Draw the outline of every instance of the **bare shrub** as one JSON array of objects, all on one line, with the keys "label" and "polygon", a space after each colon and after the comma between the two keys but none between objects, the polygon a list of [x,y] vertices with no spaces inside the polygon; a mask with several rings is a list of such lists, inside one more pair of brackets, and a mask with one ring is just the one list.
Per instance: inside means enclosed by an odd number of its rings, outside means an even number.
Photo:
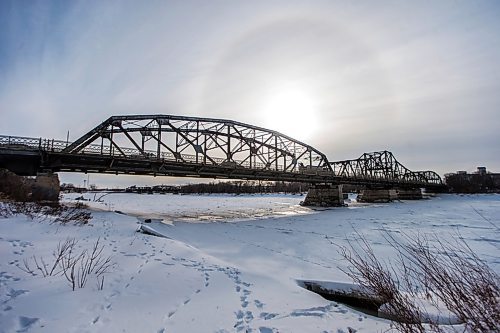
[{"label": "bare shrub", "polygon": [[0,202],[0,218],[6,218],[11,216],[15,214],[12,211],[11,205],[7,203],[3,202]]},{"label": "bare shrub", "polygon": [[21,202],[29,201],[31,198],[31,185],[28,180],[9,171],[5,169],[0,169],[0,192],[4,193],[8,197],[14,200]]},{"label": "bare shrub", "polygon": [[400,332],[409,333],[417,332],[422,333],[426,331],[420,322],[422,312],[412,299],[409,294],[401,292],[402,283],[394,272],[394,267],[390,262],[386,263],[382,262],[376,255],[372,247],[364,237],[357,233],[358,239],[356,244],[349,243],[349,248],[345,247],[340,247],[340,254],[352,265],[346,269],[341,270],[354,280],[354,282],[362,286],[374,294],[384,302],[388,308],[388,312],[398,314],[398,320],[393,322],[394,327]]},{"label": "bare shrub", "polygon": [[39,203],[31,202],[5,202],[0,204],[0,217],[8,217],[22,214],[33,220],[43,221],[51,218],[53,223],[68,224],[66,223],[86,224],[89,222],[92,216],[90,212],[86,210],[86,206],[80,203],[73,206],[67,206],[56,203],[52,203],[51,205],[43,205]]},{"label": "bare shrub", "polygon": [[17,266],[22,270],[31,275],[36,275],[36,271],[40,272],[43,277],[60,275],[64,275],[71,287],[73,291],[77,288],[84,288],[91,276],[95,276],[98,285],[98,289],[102,291],[104,284],[104,276],[111,271],[115,264],[110,257],[103,256],[104,245],[100,245],[100,238],[95,242],[90,251],[86,249],[78,251],[76,247],[78,242],[73,238],[68,238],[63,242],[59,242],[57,247],[53,254],[53,261],[49,264],[41,257],[34,256],[29,259],[23,260],[23,266]]},{"label": "bare shrub", "polygon": [[[76,244],[75,238],[68,238],[63,242],[59,242],[57,246],[56,250],[53,251],[53,262],[50,264],[46,263],[42,256],[37,258],[34,254],[31,258],[32,263],[35,267],[37,271],[41,273],[43,277],[52,276],[60,274],[62,271],[61,269],[57,270],[60,266],[64,258],[68,253]],[[31,268],[30,260],[24,258],[23,263],[23,267],[17,266],[22,270],[32,275],[36,275],[35,270]]]},{"label": "bare shrub", "polygon": [[[464,241],[446,242],[436,238],[430,239],[421,235],[412,236],[404,235],[402,242],[387,233],[385,238],[397,253],[397,260],[384,263],[377,257],[366,239],[357,233],[359,239],[354,243],[349,243],[348,247],[341,247],[340,254],[352,265],[343,271],[355,281],[385,300],[388,312],[396,314],[398,318],[391,323],[399,332],[426,332],[426,327],[421,323],[423,317],[432,318],[414,301],[424,294],[428,301],[436,306],[441,302],[464,324],[461,331],[474,332],[495,332],[500,324],[500,280],[498,275],[488,267]],[[445,329],[435,320],[430,318],[427,329],[433,332],[450,332],[451,327]]]},{"label": "bare shrub", "polygon": [[64,275],[73,288],[71,289],[75,291],[75,287],[82,288],[85,286],[90,276],[95,275],[101,290],[104,282],[104,274],[108,273],[110,269],[115,265],[111,260],[111,257],[103,257],[102,254],[104,247],[99,245],[100,239],[98,239],[90,252],[85,250],[78,254],[77,255],[70,251],[68,256],[64,257],[62,261],[62,268]]},{"label": "bare shrub", "polygon": [[484,263],[463,239],[460,235],[455,242],[448,241],[446,242],[436,237],[430,239],[421,235],[410,238],[405,235],[405,243],[396,240],[392,237],[386,237],[393,247],[397,249],[401,256],[401,260],[405,262],[411,269],[411,274],[415,282],[422,286],[427,295],[434,295],[465,324],[466,329],[472,332],[492,332],[500,328],[500,277]]},{"label": "bare shrub", "polygon": [[78,203],[73,206],[60,206],[59,209],[52,214],[56,216],[54,223],[58,223],[65,224],[70,222],[74,222],[78,224],[87,224],[91,218],[91,213],[85,210],[86,206],[82,203]]}]

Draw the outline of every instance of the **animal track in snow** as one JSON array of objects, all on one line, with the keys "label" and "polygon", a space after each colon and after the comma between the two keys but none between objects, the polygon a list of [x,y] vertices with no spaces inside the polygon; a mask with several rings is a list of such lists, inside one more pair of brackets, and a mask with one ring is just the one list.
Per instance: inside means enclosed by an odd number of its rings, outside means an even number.
[{"label": "animal track in snow", "polygon": [[25,332],[29,330],[35,323],[39,321],[39,318],[33,318],[22,316],[21,315],[18,319],[19,326],[19,330],[15,331],[18,332]]},{"label": "animal track in snow", "polygon": [[[337,303],[331,301],[328,305],[324,306],[316,307],[305,309],[299,309],[292,311],[289,315],[289,316],[294,317],[310,316],[319,317],[323,317],[329,313],[331,312],[340,313],[345,313],[348,311],[347,310],[339,307]],[[334,312],[333,309],[338,309]]]}]

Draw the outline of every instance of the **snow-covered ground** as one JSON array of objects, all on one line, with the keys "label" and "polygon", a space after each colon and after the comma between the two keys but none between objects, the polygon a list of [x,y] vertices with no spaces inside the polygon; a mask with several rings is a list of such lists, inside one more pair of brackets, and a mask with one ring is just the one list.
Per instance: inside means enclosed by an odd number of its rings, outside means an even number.
[{"label": "snow-covered ground", "polygon": [[[306,332],[349,332],[349,328],[362,332],[380,332],[389,329],[389,321],[363,314],[344,305],[329,301],[298,286],[296,279],[350,281],[339,268],[346,265],[332,243],[345,246],[358,232],[366,236],[378,254],[389,259],[393,255],[383,236],[383,232],[412,234],[421,233],[447,238],[460,234],[479,255],[496,271],[500,272],[500,195],[478,195],[470,196],[440,195],[429,200],[396,202],[388,204],[365,205],[353,203],[348,207],[314,211],[297,205],[304,197],[288,195],[259,195],[241,196],[219,195],[157,195],[111,194],[101,198],[104,202],[87,202],[93,209],[93,218],[88,226],[60,225],[21,216],[0,219],[0,332]],[[34,255],[49,259],[58,243],[69,237],[78,238],[78,248],[89,249],[100,236],[106,255],[111,255],[117,267],[105,277],[104,290],[99,290],[95,280],[90,280],[85,288],[72,291],[64,276],[41,277],[29,275],[17,267]],[[135,232],[144,218],[154,218],[147,226],[168,239]],[[76,195],[65,195],[65,201],[72,201]],[[88,193],[84,196],[94,200],[94,194]]]}]

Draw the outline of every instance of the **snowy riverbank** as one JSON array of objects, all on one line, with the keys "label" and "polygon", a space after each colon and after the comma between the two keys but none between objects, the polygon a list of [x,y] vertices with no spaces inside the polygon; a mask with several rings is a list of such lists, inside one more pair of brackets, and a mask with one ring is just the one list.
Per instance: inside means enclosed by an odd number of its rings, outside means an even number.
[{"label": "snowy riverbank", "polygon": [[[346,266],[332,243],[343,245],[356,237],[354,230],[365,235],[379,255],[391,258],[392,252],[380,232],[430,233],[447,239],[459,233],[496,272],[500,271],[500,195],[484,195],[468,196],[442,195],[429,200],[397,202],[389,204],[365,205],[354,204],[349,207],[324,210],[313,210],[297,206],[303,197],[287,195],[223,196],[110,194],[102,198],[102,203],[88,202],[94,209],[91,224],[84,226],[67,225],[62,226],[19,216],[0,219],[0,331],[65,332],[297,332],[348,332],[350,327],[360,332],[386,331],[389,321],[368,316],[343,305],[328,301],[297,286],[296,279],[349,281],[338,268]],[[86,287],[73,292],[63,276],[44,277],[30,275],[15,267],[34,254],[49,259],[58,242],[75,236],[81,249],[88,248],[100,237],[106,255],[111,255],[117,267],[105,277],[104,290],[99,290],[96,281],[89,281]],[[147,225],[168,239],[137,233],[139,220],[131,214],[143,217],[157,218],[165,222],[153,222]],[[73,200],[75,195],[66,195],[65,201]],[[132,215],[117,214],[115,210]],[[85,194],[92,199],[94,194]]]}]

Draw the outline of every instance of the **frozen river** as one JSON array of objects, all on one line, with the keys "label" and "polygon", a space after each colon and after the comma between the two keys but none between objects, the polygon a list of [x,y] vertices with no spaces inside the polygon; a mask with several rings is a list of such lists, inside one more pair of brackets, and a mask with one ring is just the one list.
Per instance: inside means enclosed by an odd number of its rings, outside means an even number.
[{"label": "frozen river", "polygon": [[[343,246],[356,239],[358,232],[366,237],[378,255],[385,260],[395,257],[383,236],[387,232],[394,236],[423,234],[447,240],[461,236],[496,272],[500,272],[500,195],[441,195],[427,200],[394,202],[386,204],[359,204],[353,201],[346,207],[316,210],[298,206],[303,196],[289,195],[164,195],[110,194],[102,197],[102,202],[94,202],[94,193],[86,193],[87,203],[94,210],[90,226],[69,225],[63,226],[19,216],[0,219],[0,249],[3,259],[0,266],[0,286],[6,291],[1,296],[0,328],[2,332],[28,331],[75,332],[282,332],[349,332],[349,327],[360,332],[379,332],[389,330],[389,321],[365,315],[343,305],[326,300],[297,286],[297,279],[350,281],[340,269],[346,267],[336,245]],[[99,238],[116,263],[114,271],[107,276],[103,290],[97,290],[94,283],[72,293],[63,276],[46,278],[25,274],[16,266],[33,255],[50,258],[57,243],[67,237],[77,237],[80,248],[88,248]],[[158,219],[146,225],[165,237],[156,237],[136,232],[144,218]],[[78,195],[70,194],[63,198],[71,202]]]},{"label": "frozen river", "polygon": [[[94,208],[106,210],[117,210],[129,214],[163,219],[165,223],[180,221],[192,222],[227,221],[241,219],[264,218],[279,215],[290,215],[307,213],[312,210],[298,205],[306,196],[302,195],[268,194],[262,195],[233,195],[227,194],[191,195],[115,193],[86,193],[82,196],[88,201],[84,203]],[[64,195],[64,200],[70,201],[83,195],[73,193]]]}]

